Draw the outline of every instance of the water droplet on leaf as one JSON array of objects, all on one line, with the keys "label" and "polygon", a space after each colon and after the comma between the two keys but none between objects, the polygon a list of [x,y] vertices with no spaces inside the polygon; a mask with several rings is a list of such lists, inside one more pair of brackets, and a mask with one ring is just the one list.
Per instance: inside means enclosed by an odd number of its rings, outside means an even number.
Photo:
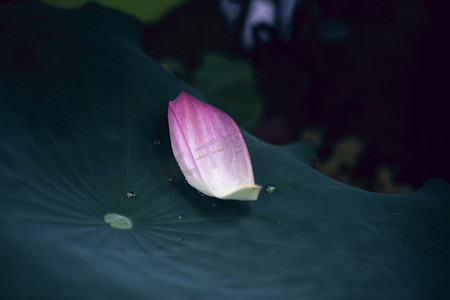
[{"label": "water droplet on leaf", "polygon": [[129,191],[125,193],[125,198],[130,199],[134,198],[136,195],[136,193],[132,191]]},{"label": "water droplet on leaf", "polygon": [[270,185],[265,189],[265,193],[270,194],[274,192],[275,192],[276,188],[276,186],[272,185]]}]

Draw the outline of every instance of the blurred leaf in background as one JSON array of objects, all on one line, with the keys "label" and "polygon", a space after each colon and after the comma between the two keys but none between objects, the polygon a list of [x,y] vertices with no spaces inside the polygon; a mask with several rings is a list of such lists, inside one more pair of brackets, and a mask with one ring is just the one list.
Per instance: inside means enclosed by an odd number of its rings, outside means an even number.
[{"label": "blurred leaf in background", "polygon": [[218,53],[206,53],[195,70],[193,76],[192,85],[202,92],[205,97],[210,103],[227,112],[236,122],[240,126],[248,130],[254,128],[261,119],[264,111],[263,100],[259,90],[253,69],[251,63],[242,58],[234,58]]},{"label": "blurred leaf in background", "polygon": [[89,2],[96,3],[112,9],[114,9],[133,16],[145,24],[155,22],[162,18],[171,10],[187,1],[188,0],[150,0],[152,1],[144,0],[41,0],[45,3],[58,8],[69,9],[79,8]]},{"label": "blurred leaf in background", "polygon": [[164,57],[159,57],[157,60],[158,62],[163,68],[177,77],[187,82],[190,76],[189,68],[187,67],[185,62],[181,59],[177,57],[173,56],[162,56]]}]

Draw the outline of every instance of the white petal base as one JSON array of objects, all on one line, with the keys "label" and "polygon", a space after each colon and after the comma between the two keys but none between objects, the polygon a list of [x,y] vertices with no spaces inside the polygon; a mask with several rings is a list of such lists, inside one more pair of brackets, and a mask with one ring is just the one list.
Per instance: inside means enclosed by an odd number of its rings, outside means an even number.
[{"label": "white petal base", "polygon": [[239,189],[232,193],[222,197],[220,197],[220,199],[239,200],[248,201],[252,201],[257,200],[257,199],[262,187],[258,185],[253,185],[255,186],[246,186]]}]

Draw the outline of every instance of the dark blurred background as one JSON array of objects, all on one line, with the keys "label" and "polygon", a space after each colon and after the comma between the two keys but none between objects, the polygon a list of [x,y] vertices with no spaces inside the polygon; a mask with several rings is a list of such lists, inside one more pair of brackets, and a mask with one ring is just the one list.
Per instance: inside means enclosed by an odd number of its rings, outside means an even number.
[{"label": "dark blurred background", "polygon": [[[450,183],[450,154],[448,110],[450,95],[448,84],[450,64],[449,22],[441,1],[411,0],[364,1],[348,0],[252,0],[248,1],[230,0],[134,0],[125,5],[112,0],[108,5],[136,16],[144,23],[143,48],[165,68],[201,91],[208,101],[230,114],[240,126],[269,143],[282,144],[308,139],[314,142],[318,150],[317,169],[338,180],[365,189],[382,192],[408,192],[416,189],[431,177],[438,177]],[[84,4],[86,0],[61,1],[45,0],[52,5],[73,8]]]}]

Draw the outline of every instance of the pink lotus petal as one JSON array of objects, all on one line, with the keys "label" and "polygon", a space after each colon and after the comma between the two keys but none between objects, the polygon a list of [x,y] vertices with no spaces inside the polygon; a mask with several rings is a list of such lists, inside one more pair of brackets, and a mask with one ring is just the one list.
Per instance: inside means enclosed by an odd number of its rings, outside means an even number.
[{"label": "pink lotus petal", "polygon": [[206,195],[222,199],[245,200],[256,200],[262,187],[255,185],[250,157],[244,140],[237,125],[232,118],[222,111],[208,104],[201,102],[194,97],[183,91],[178,95],[176,99],[170,102],[168,112],[169,126],[172,148],[176,159],[183,173],[190,185]]}]

